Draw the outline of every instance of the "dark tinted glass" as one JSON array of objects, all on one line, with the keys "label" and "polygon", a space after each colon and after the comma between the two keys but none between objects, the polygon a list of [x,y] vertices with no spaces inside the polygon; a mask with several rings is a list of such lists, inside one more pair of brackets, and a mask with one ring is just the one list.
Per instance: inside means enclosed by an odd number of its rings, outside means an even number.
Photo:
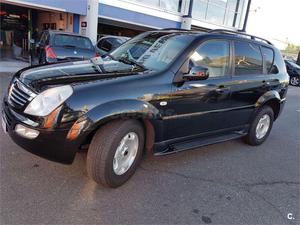
[{"label": "dark tinted glass", "polygon": [[77,48],[88,49],[93,50],[93,46],[90,40],[91,39],[89,39],[85,37],[69,35],[60,34],[56,34],[54,38],[54,46],[69,47],[73,47]]},{"label": "dark tinted glass", "polygon": [[238,75],[258,74],[262,74],[263,73],[263,69],[262,56],[260,50],[258,46],[250,43],[244,42],[235,42],[235,74]]},{"label": "dark tinted glass", "polygon": [[268,73],[270,73],[272,68],[274,57],[274,53],[272,49],[264,47],[260,48],[262,49],[262,53],[264,57],[266,69]]},{"label": "dark tinted glass", "polygon": [[213,77],[223,76],[227,73],[229,66],[229,43],[226,41],[209,41],[209,42],[202,44],[194,53],[191,58],[191,65],[194,66],[201,66],[207,68],[208,68],[210,78]]},{"label": "dark tinted glass", "polygon": [[103,39],[101,40],[97,43],[97,47],[100,48],[101,48],[101,46],[104,40]]},{"label": "dark tinted glass", "polygon": [[109,39],[104,39],[102,43],[100,48],[103,50],[108,52],[111,51],[112,47],[112,45]]}]

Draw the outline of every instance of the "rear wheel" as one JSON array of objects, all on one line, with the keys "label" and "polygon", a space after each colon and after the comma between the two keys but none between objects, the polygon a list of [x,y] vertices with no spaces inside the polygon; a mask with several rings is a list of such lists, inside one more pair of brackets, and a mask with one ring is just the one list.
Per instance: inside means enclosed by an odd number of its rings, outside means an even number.
[{"label": "rear wheel", "polygon": [[291,76],[290,79],[290,84],[293,86],[299,86],[300,82],[299,76]]},{"label": "rear wheel", "polygon": [[134,173],[141,160],[144,147],[144,130],[141,124],[135,120],[117,120],[109,123],[100,128],[96,133],[93,138],[88,151],[87,160],[87,171],[89,176],[96,182],[109,187],[118,187],[127,181]]},{"label": "rear wheel", "polygon": [[267,138],[269,135],[272,128],[274,117],[274,113],[271,107],[267,106],[263,106],[257,113],[255,117],[250,126],[249,132],[245,138],[245,142],[253,146],[262,144]]}]

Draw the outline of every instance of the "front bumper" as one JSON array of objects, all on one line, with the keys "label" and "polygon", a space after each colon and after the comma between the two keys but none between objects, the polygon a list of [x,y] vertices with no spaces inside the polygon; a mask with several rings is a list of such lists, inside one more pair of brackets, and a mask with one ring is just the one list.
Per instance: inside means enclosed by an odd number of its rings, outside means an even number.
[{"label": "front bumper", "polygon": [[[71,164],[73,161],[77,151],[79,148],[81,143],[81,138],[71,141],[67,140],[66,138],[69,130],[65,129],[58,129],[50,130],[31,127],[24,123],[14,116],[8,104],[4,101],[2,108],[2,116],[4,119],[6,126],[6,130],[8,134],[14,142],[29,152],[44,158],[57,162],[67,164]],[[18,123],[22,125],[39,131],[39,135],[34,139],[28,139],[23,137],[16,133],[15,127]]]}]

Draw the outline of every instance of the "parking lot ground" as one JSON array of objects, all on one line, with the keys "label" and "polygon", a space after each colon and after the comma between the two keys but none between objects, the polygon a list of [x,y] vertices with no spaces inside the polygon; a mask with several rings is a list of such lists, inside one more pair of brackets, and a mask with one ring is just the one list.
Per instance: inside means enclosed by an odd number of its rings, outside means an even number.
[{"label": "parking lot ground", "polygon": [[[0,205],[1,209],[0,224],[234,224],[238,225],[247,224],[262,224],[266,225],[287,224],[300,224],[300,92],[300,88],[290,87],[285,108],[280,118],[275,123],[272,131],[267,141],[261,146],[253,147],[246,145],[240,140],[236,140],[204,147],[199,149],[161,157],[146,156],[134,176],[124,185],[116,189],[109,189],[97,185],[87,177],[85,166],[86,154],[82,153],[77,154],[76,159],[72,165],[68,166],[44,160],[25,151],[12,142],[9,137],[0,130],[0,158],[1,168]],[[1,73],[0,77],[1,93],[7,89],[9,74]]]}]

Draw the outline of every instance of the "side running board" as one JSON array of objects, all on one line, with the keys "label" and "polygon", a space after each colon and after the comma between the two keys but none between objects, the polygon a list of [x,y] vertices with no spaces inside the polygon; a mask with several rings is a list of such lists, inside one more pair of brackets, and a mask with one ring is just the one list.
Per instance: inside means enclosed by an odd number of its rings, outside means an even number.
[{"label": "side running board", "polygon": [[231,133],[223,135],[199,138],[186,141],[169,145],[169,147],[164,151],[155,153],[156,156],[165,155],[174,153],[182,151],[195,149],[200,147],[222,142],[240,138],[246,135],[248,133],[242,132],[231,132]]}]

